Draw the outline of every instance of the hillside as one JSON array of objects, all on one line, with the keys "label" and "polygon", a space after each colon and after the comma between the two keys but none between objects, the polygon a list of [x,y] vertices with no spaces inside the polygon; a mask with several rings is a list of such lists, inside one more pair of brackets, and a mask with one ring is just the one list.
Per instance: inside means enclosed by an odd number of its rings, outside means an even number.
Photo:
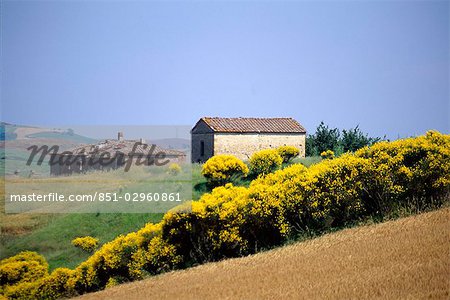
[{"label": "hillside", "polygon": [[5,140],[11,141],[12,140],[33,140],[37,139],[44,140],[55,140],[64,143],[93,143],[98,140],[76,134],[70,129],[52,128],[46,128],[29,126],[5,123],[6,122],[0,122],[0,140],[4,141]]},{"label": "hillside", "polygon": [[30,153],[28,147],[35,145],[39,146],[46,145],[50,146],[54,145],[58,145],[61,151],[73,148],[81,144],[97,143],[97,140],[74,133],[72,129],[49,128],[45,128],[12,124],[0,122],[0,171],[6,175],[11,175],[16,174],[16,170],[20,172],[19,176],[26,177],[32,170],[37,177],[49,176],[49,167],[47,163],[40,165],[34,163],[29,167],[24,163],[28,160]]},{"label": "hillside", "polygon": [[176,271],[151,278],[143,281],[126,284],[95,293],[82,296],[78,299],[234,299],[337,298],[341,299],[376,298],[448,298],[450,286],[450,262],[449,258],[450,244],[450,208],[445,208],[437,211],[384,223],[345,230],[305,242],[295,244],[252,256],[208,264],[182,271]]}]

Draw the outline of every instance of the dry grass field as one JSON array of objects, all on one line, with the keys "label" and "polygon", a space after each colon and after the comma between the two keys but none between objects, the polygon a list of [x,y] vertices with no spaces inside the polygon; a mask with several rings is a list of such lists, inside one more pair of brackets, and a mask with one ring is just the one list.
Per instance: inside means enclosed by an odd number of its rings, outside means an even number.
[{"label": "dry grass field", "polygon": [[185,270],[168,273],[142,281],[118,286],[99,292],[79,297],[84,300],[97,299],[309,299],[313,298],[330,299],[366,299],[370,298],[409,299],[427,298],[448,299],[450,295],[450,208],[375,225],[348,229],[312,240],[295,244],[252,256],[212,263]]}]

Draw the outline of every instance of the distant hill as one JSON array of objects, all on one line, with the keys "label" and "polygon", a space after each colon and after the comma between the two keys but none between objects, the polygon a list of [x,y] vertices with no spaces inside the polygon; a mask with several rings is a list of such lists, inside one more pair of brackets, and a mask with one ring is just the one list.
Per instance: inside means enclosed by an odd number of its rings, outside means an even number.
[{"label": "distant hill", "polygon": [[14,133],[15,127],[15,126],[5,122],[1,122],[0,125],[0,139],[1,141],[8,140],[12,140],[16,139],[17,135]]},{"label": "distant hill", "polygon": [[80,143],[85,144],[93,144],[98,142],[98,140],[90,138],[73,133],[65,131],[63,132],[58,132],[52,131],[50,132],[44,131],[40,132],[27,135],[27,138],[34,139],[32,138],[51,139],[64,140],[72,142]]},{"label": "distant hill", "polygon": [[1,121],[0,132],[0,174],[10,175],[15,174],[19,171],[21,176],[27,176],[31,171],[40,176],[49,176],[49,167],[47,163],[40,165],[34,163],[29,166],[24,163],[29,159],[30,152],[27,148],[34,145],[40,146],[45,145],[58,145],[61,151],[69,150],[82,144],[96,144],[99,140],[76,134],[72,129],[50,128],[45,128],[12,124]]},{"label": "distant hill", "polygon": [[69,129],[53,128],[45,128],[11,124],[5,122],[1,122],[0,131],[0,140],[4,141],[25,140],[39,139],[52,140],[56,140],[60,143],[65,144],[80,143],[85,144],[89,144],[98,142],[98,140],[76,134],[73,130]]}]

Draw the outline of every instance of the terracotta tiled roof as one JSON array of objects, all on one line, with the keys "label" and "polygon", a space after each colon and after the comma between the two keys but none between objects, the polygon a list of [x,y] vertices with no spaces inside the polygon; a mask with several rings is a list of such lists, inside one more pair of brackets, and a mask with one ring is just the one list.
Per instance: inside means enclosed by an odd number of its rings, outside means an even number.
[{"label": "terracotta tiled roof", "polygon": [[292,118],[246,118],[242,117],[236,118],[204,117],[200,120],[202,120],[213,130],[217,132],[230,132],[253,133],[257,132],[264,133],[306,133],[305,128],[295,120]]}]

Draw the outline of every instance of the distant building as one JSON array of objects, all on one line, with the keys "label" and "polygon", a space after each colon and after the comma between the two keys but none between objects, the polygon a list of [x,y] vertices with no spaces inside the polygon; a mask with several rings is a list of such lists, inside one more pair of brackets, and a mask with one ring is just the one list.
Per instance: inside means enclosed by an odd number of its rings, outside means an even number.
[{"label": "distant building", "polygon": [[55,176],[68,175],[75,173],[83,173],[89,171],[102,170],[106,171],[126,167],[130,158],[132,163],[129,167],[134,167],[139,159],[139,165],[153,165],[159,162],[163,162],[167,163],[172,162],[182,163],[186,161],[186,154],[180,151],[169,149],[164,149],[159,146],[152,144],[147,144],[143,139],[137,140],[124,140],[123,133],[119,131],[117,140],[106,140],[97,144],[83,145],[71,150],[60,153],[52,154],[50,162],[50,174]]},{"label": "distant building", "polygon": [[212,156],[220,154],[231,154],[243,160],[247,159],[255,152],[262,149],[275,148],[285,145],[295,146],[299,149],[301,158],[305,156],[306,129],[293,118],[231,118],[209,117],[202,117],[191,130],[191,158],[192,162],[204,162]]}]

